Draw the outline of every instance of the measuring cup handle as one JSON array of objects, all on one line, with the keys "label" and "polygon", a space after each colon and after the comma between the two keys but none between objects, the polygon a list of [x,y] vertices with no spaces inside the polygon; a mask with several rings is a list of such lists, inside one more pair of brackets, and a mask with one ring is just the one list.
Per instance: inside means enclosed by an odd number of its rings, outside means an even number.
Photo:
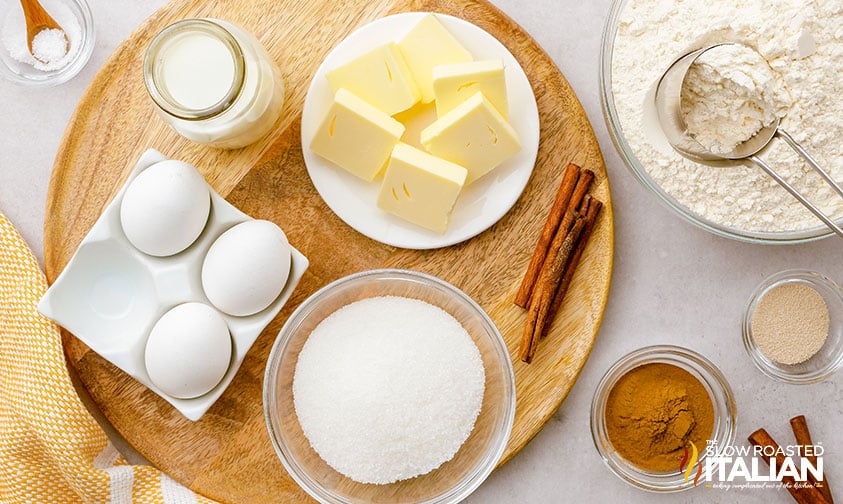
[{"label": "measuring cup handle", "polygon": [[775,134],[780,137],[795,151],[816,171],[822,176],[824,180],[832,186],[841,197],[843,197],[843,189],[831,176],[828,172],[821,168],[814,158],[788,133],[784,129],[778,128]]},{"label": "measuring cup handle", "polygon": [[752,155],[748,159],[762,169],[780,185],[785,189],[827,226],[843,239],[843,230],[829,217],[809,201],[797,190],[785,180],[759,157]]}]

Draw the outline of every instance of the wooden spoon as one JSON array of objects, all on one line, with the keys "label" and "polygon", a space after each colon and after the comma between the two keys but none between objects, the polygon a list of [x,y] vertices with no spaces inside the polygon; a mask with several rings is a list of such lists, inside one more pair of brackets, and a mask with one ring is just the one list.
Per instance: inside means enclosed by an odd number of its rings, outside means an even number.
[{"label": "wooden spoon", "polygon": [[[66,34],[63,29],[45,10],[41,5],[38,0],[20,0],[26,22],[27,40],[27,46],[31,54],[37,59],[32,50],[32,44],[34,39],[41,31],[49,29],[56,29],[61,30],[64,35],[65,43],[65,50],[69,50],[69,42]],[[38,59],[43,63],[49,63],[49,62]]]}]

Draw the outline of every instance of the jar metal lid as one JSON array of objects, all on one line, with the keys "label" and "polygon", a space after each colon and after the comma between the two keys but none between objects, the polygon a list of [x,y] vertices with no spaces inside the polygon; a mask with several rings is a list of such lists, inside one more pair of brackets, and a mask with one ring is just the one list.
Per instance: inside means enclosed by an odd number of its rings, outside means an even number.
[{"label": "jar metal lid", "polygon": [[[166,27],[154,37],[146,51],[143,68],[145,85],[150,96],[156,105],[165,112],[175,117],[186,120],[203,120],[216,116],[230,107],[240,94],[245,78],[245,60],[241,46],[233,35],[221,25],[207,19],[186,19],[174,23]],[[177,101],[162,83],[162,75],[163,59],[160,52],[177,36],[189,32],[199,32],[220,41],[231,54],[234,67],[234,76],[230,87],[219,101],[205,108],[190,108]]]}]

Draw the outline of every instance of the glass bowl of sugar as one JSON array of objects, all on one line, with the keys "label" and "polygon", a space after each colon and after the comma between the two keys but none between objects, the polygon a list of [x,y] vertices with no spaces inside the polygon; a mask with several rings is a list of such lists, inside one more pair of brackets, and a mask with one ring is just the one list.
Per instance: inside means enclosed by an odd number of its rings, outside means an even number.
[{"label": "glass bowl of sugar", "polygon": [[[780,111],[782,128],[793,132],[809,153],[816,156],[836,181],[843,179],[843,156],[839,156],[839,139],[843,132],[839,104],[843,102],[843,87],[835,80],[823,82],[824,77],[812,69],[829,67],[830,43],[840,29],[840,16],[825,14],[822,7],[806,7],[802,0],[784,0],[774,9],[768,9],[769,2],[754,0],[737,3],[730,0],[711,0],[665,4],[657,0],[614,0],[602,35],[599,80],[603,113],[611,138],[628,169],[659,201],[682,219],[717,235],[750,243],[787,244],[814,241],[834,234],[760,168],[742,163],[705,164],[687,159],[673,149],[660,127],[654,105],[656,84],[665,70],[679,57],[701,47],[722,42],[740,42],[758,49],[773,71],[769,82],[759,80],[756,89],[781,88],[792,98]],[[839,197],[780,139],[774,139],[760,157],[838,223],[843,219]],[[729,130],[721,113],[725,107],[708,107],[704,118],[708,133]],[[743,89],[736,79],[722,79],[733,90]],[[790,12],[805,13],[793,23]]]},{"label": "glass bowl of sugar", "polygon": [[91,11],[85,0],[39,0],[46,12],[61,26],[62,30],[42,30],[33,41],[32,52],[28,49],[25,18],[20,3],[16,0],[0,0],[0,76],[19,84],[34,87],[44,87],[53,86],[66,82],[79,73],[89,60],[93,51],[95,39],[95,33]]},{"label": "glass bowl of sugar", "polygon": [[843,365],[843,291],[837,283],[822,274],[807,270],[794,269],[775,273],[760,283],[751,296],[743,316],[742,329],[744,346],[757,368],[770,377],[790,384],[812,384],[826,379]]},{"label": "glass bowl of sugar", "polygon": [[430,275],[407,270],[387,269],[360,272],[330,283],[302,303],[284,325],[270,353],[264,381],[264,411],[270,439],[286,471],[310,496],[324,503],[381,502],[408,503],[455,503],[464,499],[484,481],[498,463],[509,438],[515,411],[515,388],[513,368],[505,342],[494,323],[476,302],[451,284]]}]

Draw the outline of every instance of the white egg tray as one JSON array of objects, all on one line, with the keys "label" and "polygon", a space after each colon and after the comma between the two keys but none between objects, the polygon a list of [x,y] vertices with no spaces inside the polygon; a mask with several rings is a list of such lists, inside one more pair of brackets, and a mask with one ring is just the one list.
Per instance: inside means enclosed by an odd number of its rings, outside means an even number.
[{"label": "white egg tray", "polygon": [[127,373],[166,400],[190,420],[197,421],[221,395],[231,382],[246,354],[262,331],[284,306],[309,264],[305,256],[291,246],[291,270],[285,287],[269,307],[254,315],[242,317],[232,316],[218,310],[228,326],[232,341],[232,355],[229,367],[223,378],[212,390],[197,398],[179,399],[168,395],[155,386],[147,373],[144,359],[146,342],[152,328],[162,315],[175,306],[191,301],[200,302],[214,308],[205,295],[201,283],[201,269],[206,254],[213,243],[222,233],[237,224],[253,219],[227,202],[210,187],[211,209],[206,226],[197,240],[184,251],[170,257],[153,257],[140,252],[125,238],[120,219],[120,207],[126,189],[138,174],[150,166],[168,158],[150,148],[141,157],[124,185],[88,233],[62,273],[37,305],[40,312],[68,330],[94,351]]}]

